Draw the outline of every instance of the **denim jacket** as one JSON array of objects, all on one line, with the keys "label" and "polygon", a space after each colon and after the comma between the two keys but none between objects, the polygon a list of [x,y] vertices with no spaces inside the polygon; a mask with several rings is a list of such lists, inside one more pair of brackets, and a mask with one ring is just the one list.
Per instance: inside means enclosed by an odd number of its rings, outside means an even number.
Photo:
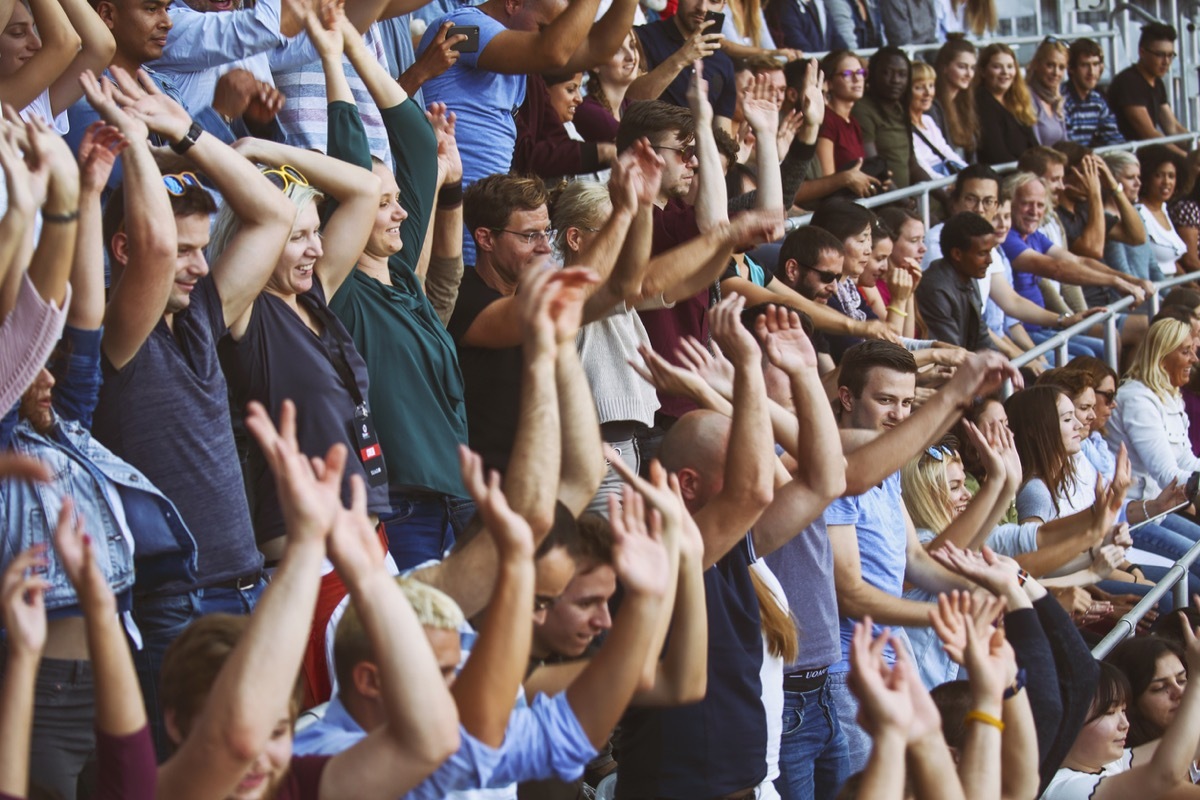
[{"label": "denim jacket", "polygon": [[53,393],[55,425],[44,435],[18,416],[18,404],[0,422],[0,446],[42,460],[54,478],[47,484],[10,480],[0,483],[0,567],[31,545],[48,543],[45,600],[48,610],[77,604],[76,596],[54,552],[52,541],[63,498],[69,496],[95,543],[99,563],[116,594],[133,588],[136,556],[138,594],[185,592],[196,577],[196,543],[173,505],[144,475],[93,439],[87,429],[99,392],[99,332],[66,328],[58,353],[51,362],[57,380]]}]

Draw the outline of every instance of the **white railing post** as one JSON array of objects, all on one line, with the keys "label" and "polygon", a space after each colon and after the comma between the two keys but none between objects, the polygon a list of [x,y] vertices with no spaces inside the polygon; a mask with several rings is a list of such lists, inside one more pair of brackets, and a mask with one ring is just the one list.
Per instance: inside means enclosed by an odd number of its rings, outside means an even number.
[{"label": "white railing post", "polygon": [[1108,317],[1104,323],[1104,343],[1106,360],[1108,364],[1114,371],[1118,370],[1118,366],[1120,351],[1120,347],[1117,326],[1117,320],[1115,315]]}]

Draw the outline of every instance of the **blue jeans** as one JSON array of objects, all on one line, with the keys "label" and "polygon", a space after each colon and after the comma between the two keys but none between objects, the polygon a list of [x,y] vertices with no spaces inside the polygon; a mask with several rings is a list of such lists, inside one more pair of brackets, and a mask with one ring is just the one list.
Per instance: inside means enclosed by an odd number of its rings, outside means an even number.
[{"label": "blue jeans", "polygon": [[[1140,549],[1175,561],[1182,557],[1200,538],[1200,526],[1174,514],[1169,514],[1157,522],[1139,527],[1131,532],[1136,547]],[[1200,587],[1200,565],[1192,564],[1190,582],[1193,587]]]},{"label": "blue jeans", "polygon": [[857,699],[848,688],[847,681],[850,672],[829,673],[827,681],[833,708],[846,741],[847,753],[846,775],[851,776],[863,770],[869,757],[873,744],[871,736],[858,725],[857,718],[859,704]]},{"label": "blue jeans", "polygon": [[850,776],[847,743],[831,700],[829,682],[824,686],[806,693],[785,691],[779,762],[780,775],[774,783],[783,800],[833,800],[841,786]]},{"label": "blue jeans", "polygon": [[[1081,356],[1092,356],[1103,360],[1105,356],[1103,339],[1079,335],[1075,335],[1068,342],[1068,352],[1070,357]],[[1056,335],[1059,332],[1051,329],[1042,329],[1029,332],[1030,337],[1036,344],[1040,344]]]},{"label": "blue jeans", "polygon": [[457,534],[464,528],[474,511],[474,503],[470,500],[432,493],[419,493],[393,491],[388,494],[392,513],[381,517],[388,539],[389,550],[401,572],[431,560],[440,560],[453,545]]},{"label": "blue jeans", "polygon": [[214,613],[246,615],[252,612],[266,586],[266,579],[260,578],[247,588],[215,587],[194,590],[190,593],[134,599],[132,614],[143,638],[143,648],[133,653],[151,730],[160,762],[170,754],[171,748],[162,720],[162,707],[158,689],[164,655],[171,643],[196,619]]}]

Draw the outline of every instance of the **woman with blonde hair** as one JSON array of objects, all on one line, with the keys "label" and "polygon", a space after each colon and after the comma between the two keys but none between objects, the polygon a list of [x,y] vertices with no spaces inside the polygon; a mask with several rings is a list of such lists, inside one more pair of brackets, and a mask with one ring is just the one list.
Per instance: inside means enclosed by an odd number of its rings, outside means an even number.
[{"label": "woman with blonde hair", "polygon": [[968,41],[959,34],[951,36],[938,51],[934,64],[936,74],[935,89],[935,99],[929,111],[930,115],[938,125],[947,140],[955,149],[957,154],[967,160],[971,159],[978,145],[979,133],[979,122],[971,89],[976,74],[977,50],[974,44]]},{"label": "woman with blonde hair", "polygon": [[1180,388],[1188,383],[1192,366],[1197,363],[1196,342],[1191,326],[1178,320],[1166,318],[1155,322],[1134,351],[1128,370],[1116,396],[1116,410],[1109,423],[1108,440],[1112,448],[1124,443],[1129,452],[1134,478],[1129,497],[1140,501],[1156,497],[1168,487],[1184,487],[1200,467],[1200,460],[1192,450],[1189,438],[1189,421],[1185,411]]},{"label": "woman with blonde hair", "polygon": [[1060,90],[1066,75],[1068,60],[1068,46],[1060,40],[1048,37],[1038,46],[1026,69],[1026,82],[1033,95],[1033,104],[1036,114],[1035,134],[1040,144],[1050,146],[1068,139],[1068,134],[1064,110],[1065,99]]},{"label": "woman with blonde hair", "polygon": [[933,117],[929,114],[936,99],[936,73],[933,67],[924,62],[916,61],[911,64],[911,92],[909,106],[910,125],[912,132],[913,156],[926,178],[947,177],[957,174],[967,164],[948,143]]},{"label": "woman with blonde hair", "polygon": [[980,51],[978,67],[972,89],[980,126],[980,138],[977,156],[979,163],[992,164],[1016,162],[1022,153],[1038,144],[1034,129],[1038,119],[1029,90],[1022,78],[1016,55],[1009,46],[1001,43],[992,43]]}]

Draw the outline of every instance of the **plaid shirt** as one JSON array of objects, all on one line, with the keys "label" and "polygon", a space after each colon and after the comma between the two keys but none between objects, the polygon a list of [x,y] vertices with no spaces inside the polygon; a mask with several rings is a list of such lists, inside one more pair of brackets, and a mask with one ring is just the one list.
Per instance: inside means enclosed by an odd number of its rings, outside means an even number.
[{"label": "plaid shirt", "polygon": [[1065,99],[1064,110],[1069,139],[1079,144],[1088,147],[1123,143],[1125,139],[1118,129],[1116,118],[1103,96],[1098,91],[1092,90],[1083,98],[1079,98],[1071,81],[1065,81],[1061,90]]}]

